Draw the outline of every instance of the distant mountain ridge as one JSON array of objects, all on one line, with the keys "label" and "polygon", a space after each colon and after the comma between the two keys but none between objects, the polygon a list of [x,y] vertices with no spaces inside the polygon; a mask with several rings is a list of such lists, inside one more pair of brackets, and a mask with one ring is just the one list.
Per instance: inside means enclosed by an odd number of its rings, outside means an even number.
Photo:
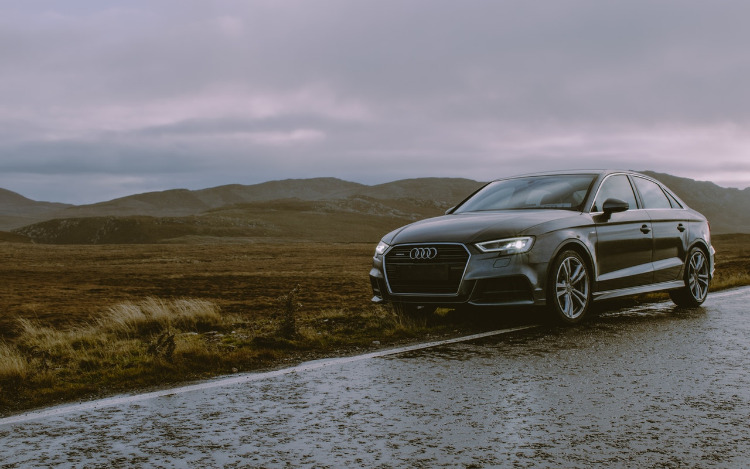
[{"label": "distant mountain ridge", "polygon": [[334,178],[316,178],[314,179],[291,179],[279,181],[271,181],[253,185],[227,185],[198,190],[176,189],[158,192],[150,192],[128,196],[101,203],[71,207],[63,215],[73,217],[145,215],[152,216],[182,216],[198,214],[206,210],[234,204],[290,198],[298,198],[302,200],[315,200],[346,197],[367,186]]},{"label": "distant mountain ridge", "polygon": [[73,206],[70,204],[34,201],[14,192],[0,188],[0,206],[3,215],[8,214],[23,215],[31,213],[43,213],[62,209]]},{"label": "distant mountain ridge", "polygon": [[[274,180],[254,185],[228,185],[198,190],[177,189],[137,194],[95,204],[77,206],[33,201],[13,192],[0,189],[0,231],[14,231],[1,239],[17,241],[25,237],[40,243],[146,243],[195,241],[223,238],[299,240],[376,241],[382,234],[406,223],[441,214],[484,184],[473,180],[456,178],[421,178],[401,180],[372,186],[331,178]],[[715,233],[750,232],[750,190],[727,189],[710,182],[704,182],[658,173],[643,171],[665,183],[689,205],[707,215]]]},{"label": "distant mountain ridge", "polygon": [[53,217],[58,213],[73,206],[69,204],[34,201],[14,192],[0,188],[0,230],[4,231]]},{"label": "distant mountain ridge", "polygon": [[237,204],[295,198],[302,200],[342,199],[358,195],[379,199],[402,198],[413,198],[443,201],[450,200],[461,200],[482,184],[468,179],[450,178],[429,178],[405,180],[372,186],[331,178],[312,178],[271,181],[253,185],[227,185],[198,190],[176,189],[132,195],[98,203],[78,206],[33,201],[13,192],[5,191],[5,199],[0,192],[0,231],[9,231],[34,223],[54,219],[123,216],[179,217],[199,214],[207,210]]}]

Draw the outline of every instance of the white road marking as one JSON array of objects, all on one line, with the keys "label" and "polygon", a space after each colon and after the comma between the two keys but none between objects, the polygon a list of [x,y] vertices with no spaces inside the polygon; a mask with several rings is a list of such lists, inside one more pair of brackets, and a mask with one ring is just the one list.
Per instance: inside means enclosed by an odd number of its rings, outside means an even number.
[{"label": "white road marking", "polygon": [[237,376],[216,379],[196,384],[141,394],[107,398],[88,402],[58,406],[51,408],[34,411],[0,419],[0,425],[15,424],[77,412],[81,412],[116,406],[129,404],[152,399],[244,383],[259,381],[293,373],[300,373],[340,364],[344,364],[451,344],[485,338],[538,327],[538,325],[527,325],[518,327],[492,331],[449,339],[383,350],[354,356],[319,360],[308,362],[292,367],[268,372],[244,374]]}]

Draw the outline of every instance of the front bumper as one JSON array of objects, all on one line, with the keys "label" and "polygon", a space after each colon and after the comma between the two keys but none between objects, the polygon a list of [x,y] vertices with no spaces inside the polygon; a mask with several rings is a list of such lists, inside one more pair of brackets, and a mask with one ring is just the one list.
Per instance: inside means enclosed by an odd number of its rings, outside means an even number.
[{"label": "front bumper", "polygon": [[372,302],[394,302],[454,306],[462,304],[483,305],[546,305],[545,278],[548,262],[532,263],[529,253],[499,256],[495,253],[484,253],[471,246],[464,245],[470,255],[456,293],[447,294],[433,294],[422,291],[400,292],[396,293],[391,287],[384,262],[385,254],[374,257],[370,277],[373,294]]}]

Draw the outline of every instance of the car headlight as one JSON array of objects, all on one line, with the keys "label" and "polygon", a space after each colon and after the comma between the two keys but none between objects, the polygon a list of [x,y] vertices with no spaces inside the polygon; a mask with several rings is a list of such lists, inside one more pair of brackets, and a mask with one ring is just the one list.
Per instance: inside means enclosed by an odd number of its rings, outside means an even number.
[{"label": "car headlight", "polygon": [[518,237],[514,238],[487,241],[475,244],[475,246],[483,252],[496,252],[502,254],[512,254],[523,253],[529,251],[533,245],[534,239],[533,237]]},{"label": "car headlight", "polygon": [[375,250],[375,255],[376,257],[384,254],[384,252],[388,249],[389,245],[381,241],[377,246]]}]

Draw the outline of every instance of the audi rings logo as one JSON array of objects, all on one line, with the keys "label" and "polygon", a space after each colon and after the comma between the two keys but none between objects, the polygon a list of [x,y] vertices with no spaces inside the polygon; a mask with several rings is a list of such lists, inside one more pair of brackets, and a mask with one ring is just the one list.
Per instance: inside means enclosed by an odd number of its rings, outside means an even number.
[{"label": "audi rings logo", "polygon": [[410,259],[415,260],[428,260],[436,258],[438,252],[437,248],[433,247],[416,247],[410,250]]}]

